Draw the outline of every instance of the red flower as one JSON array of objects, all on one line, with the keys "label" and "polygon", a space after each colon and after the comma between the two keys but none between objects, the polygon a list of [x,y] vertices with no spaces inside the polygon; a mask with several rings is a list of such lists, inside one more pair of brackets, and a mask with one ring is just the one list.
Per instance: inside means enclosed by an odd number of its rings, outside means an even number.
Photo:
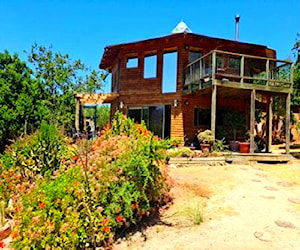
[{"label": "red flower", "polygon": [[104,233],[109,233],[110,231],[110,227],[109,226],[105,226],[103,229]]},{"label": "red flower", "polygon": [[74,181],[73,184],[74,186],[78,186],[79,184],[79,182],[78,181]]},{"label": "red flower", "polygon": [[38,208],[42,209],[45,208],[46,204],[45,202],[41,202],[38,207]]},{"label": "red flower", "polygon": [[122,216],[118,216],[117,215],[116,220],[118,223],[122,222],[124,218]]},{"label": "red flower", "polygon": [[73,155],[75,156],[72,156],[72,160],[76,162],[79,158],[77,155]]},{"label": "red flower", "polygon": [[137,203],[133,203],[132,206],[133,209],[138,209],[138,204]]},{"label": "red flower", "polygon": [[107,218],[102,221],[102,225],[106,225],[109,221],[109,219]]},{"label": "red flower", "polygon": [[2,241],[0,241],[0,248],[4,248],[5,247],[5,243]]},{"label": "red flower", "polygon": [[77,230],[75,230],[71,232],[73,233],[71,234],[76,235],[77,234]]},{"label": "red flower", "polygon": [[49,224],[49,226],[52,226],[50,227],[54,226],[55,223],[52,221],[50,221]]},{"label": "red flower", "polygon": [[12,239],[14,239],[18,237],[18,232],[13,232],[11,235]]}]

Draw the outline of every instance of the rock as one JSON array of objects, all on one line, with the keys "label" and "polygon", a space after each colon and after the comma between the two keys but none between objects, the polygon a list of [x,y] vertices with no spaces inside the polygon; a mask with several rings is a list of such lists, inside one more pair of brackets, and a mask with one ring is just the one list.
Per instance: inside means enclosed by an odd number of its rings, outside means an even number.
[{"label": "rock", "polygon": [[290,228],[295,229],[296,227],[293,223],[285,221],[277,220],[276,219],[275,223],[277,226],[286,228]]},{"label": "rock", "polygon": [[270,191],[278,191],[278,189],[274,187],[270,186],[265,186],[264,188]]},{"label": "rock", "polygon": [[277,185],[284,187],[292,187],[293,185],[293,184],[289,182],[284,181],[282,182],[277,182]]},{"label": "rock", "polygon": [[255,232],[254,235],[257,239],[262,240],[260,241],[271,242],[272,240],[272,239],[271,235],[267,232]]},{"label": "rock", "polygon": [[273,196],[269,196],[261,195],[262,198],[267,199],[275,199],[275,197]]},{"label": "rock", "polygon": [[288,198],[288,202],[289,201],[296,204],[300,204],[300,199],[294,198]]}]

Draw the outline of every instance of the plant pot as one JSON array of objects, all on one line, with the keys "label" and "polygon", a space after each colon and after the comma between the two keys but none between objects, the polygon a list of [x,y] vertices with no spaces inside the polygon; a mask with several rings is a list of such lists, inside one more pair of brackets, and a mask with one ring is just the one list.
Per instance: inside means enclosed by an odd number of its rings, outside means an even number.
[{"label": "plant pot", "polygon": [[238,152],[239,146],[239,142],[237,141],[229,141],[229,148],[234,152]]},{"label": "plant pot", "polygon": [[202,143],[204,144],[200,144],[201,150],[203,153],[209,153],[211,145],[206,143]]},{"label": "plant pot", "polygon": [[240,153],[249,153],[250,151],[250,143],[248,142],[239,142]]}]

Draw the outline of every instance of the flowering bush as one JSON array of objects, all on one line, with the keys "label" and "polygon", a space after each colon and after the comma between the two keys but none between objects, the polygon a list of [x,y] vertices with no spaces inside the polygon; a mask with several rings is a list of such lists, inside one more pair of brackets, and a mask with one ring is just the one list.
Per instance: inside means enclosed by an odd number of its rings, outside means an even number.
[{"label": "flowering bush", "polygon": [[[167,202],[169,198],[165,175],[163,169],[164,156],[165,150],[168,146],[167,142],[160,139],[147,130],[144,124],[136,124],[131,120],[126,118],[118,112],[111,125],[103,132],[101,137],[91,141],[81,140],[73,149],[73,155],[70,159],[66,157],[54,166],[53,170],[30,182],[28,181],[26,190],[7,197],[13,199],[15,227],[13,231],[13,246],[19,249],[28,247],[35,248],[60,248],[67,249],[93,247],[109,244],[119,231],[123,230],[136,223],[155,209]],[[2,170],[2,174],[14,175],[12,171],[14,163],[8,169]],[[15,181],[13,187],[19,184],[20,175]],[[3,192],[10,192],[6,188]]]}]

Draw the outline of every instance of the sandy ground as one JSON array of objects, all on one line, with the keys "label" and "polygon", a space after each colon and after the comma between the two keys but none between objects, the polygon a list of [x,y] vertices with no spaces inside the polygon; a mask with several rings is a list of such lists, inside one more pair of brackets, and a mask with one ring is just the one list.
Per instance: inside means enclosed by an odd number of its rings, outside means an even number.
[{"label": "sandy ground", "polygon": [[[114,249],[228,249],[300,249],[300,160],[294,160],[287,164],[228,165],[220,166],[192,166],[168,169],[173,181],[172,191],[174,198],[173,204],[161,212],[161,216],[157,223],[133,234],[126,239],[121,240],[114,245]],[[202,215],[203,223],[197,224]]]}]

